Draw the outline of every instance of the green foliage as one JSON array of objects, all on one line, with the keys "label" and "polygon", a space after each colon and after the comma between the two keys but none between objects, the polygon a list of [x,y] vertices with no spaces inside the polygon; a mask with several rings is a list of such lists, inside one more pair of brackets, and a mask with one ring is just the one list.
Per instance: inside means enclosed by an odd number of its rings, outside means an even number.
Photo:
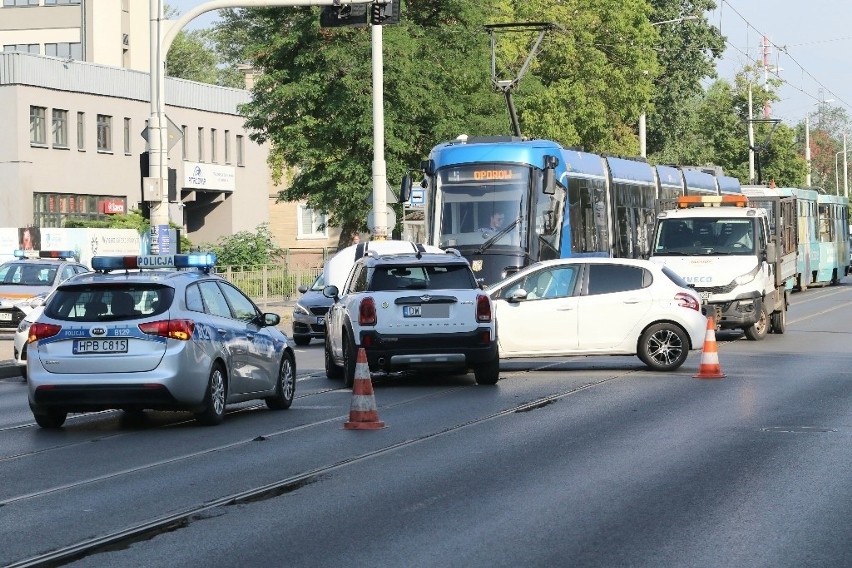
[{"label": "green foliage", "polygon": [[[244,88],[245,83],[242,75],[236,67],[222,65],[223,61],[212,40],[212,31],[203,29],[188,31],[179,31],[172,43],[166,57],[166,72],[168,76],[199,82],[235,88]],[[166,5],[163,12],[167,18],[175,18],[179,15],[176,9]]]},{"label": "green foliage", "polygon": [[241,231],[233,235],[221,237],[216,244],[205,244],[201,246],[202,250],[215,252],[217,256],[217,265],[222,266],[233,266],[242,268],[270,264],[283,254],[283,250],[275,244],[273,236],[269,229],[268,224],[260,224],[254,231]]}]

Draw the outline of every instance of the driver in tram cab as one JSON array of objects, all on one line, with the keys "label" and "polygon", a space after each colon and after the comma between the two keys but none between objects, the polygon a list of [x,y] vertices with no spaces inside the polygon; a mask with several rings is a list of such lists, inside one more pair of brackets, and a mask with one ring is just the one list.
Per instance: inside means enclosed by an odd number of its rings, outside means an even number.
[{"label": "driver in tram cab", "polygon": [[484,227],[479,230],[486,232],[496,232],[500,230],[504,227],[505,218],[505,214],[501,212],[496,211],[491,214],[488,227]]}]

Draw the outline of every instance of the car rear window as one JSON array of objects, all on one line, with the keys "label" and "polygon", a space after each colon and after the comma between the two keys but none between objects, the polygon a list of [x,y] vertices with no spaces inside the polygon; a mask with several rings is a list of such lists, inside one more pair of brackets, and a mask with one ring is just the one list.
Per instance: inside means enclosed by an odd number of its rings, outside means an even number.
[{"label": "car rear window", "polygon": [[129,320],[158,315],[166,311],[171,305],[175,290],[166,286],[141,284],[127,285],[118,286],[100,285],[70,286],[60,287],[45,308],[45,316],[57,320],[85,322]]},{"label": "car rear window", "polygon": [[435,265],[414,264],[410,265],[380,265],[375,267],[369,287],[369,291],[385,291],[414,289],[421,290],[428,289],[432,290],[441,289],[472,289],[477,287],[476,282],[468,266],[460,264],[446,265]]}]

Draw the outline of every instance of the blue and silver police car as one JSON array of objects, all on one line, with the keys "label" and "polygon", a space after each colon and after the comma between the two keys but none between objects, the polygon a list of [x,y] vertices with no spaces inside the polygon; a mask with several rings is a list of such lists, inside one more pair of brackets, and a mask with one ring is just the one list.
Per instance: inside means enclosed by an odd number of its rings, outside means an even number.
[{"label": "blue and silver police car", "polygon": [[215,256],[212,252],[155,256],[96,256],[91,260],[94,272],[75,276],[60,285],[45,305],[43,313],[29,329],[27,365],[30,407],[37,423],[43,428],[59,428],[64,424],[68,413],[118,409],[133,412],[147,409],[192,411],[198,423],[213,425],[222,422],[227,404],[262,398],[270,409],[289,409],[294,397],[296,368],[294,353],[286,335],[276,328],[281,316],[263,312],[243,292],[213,272]]}]

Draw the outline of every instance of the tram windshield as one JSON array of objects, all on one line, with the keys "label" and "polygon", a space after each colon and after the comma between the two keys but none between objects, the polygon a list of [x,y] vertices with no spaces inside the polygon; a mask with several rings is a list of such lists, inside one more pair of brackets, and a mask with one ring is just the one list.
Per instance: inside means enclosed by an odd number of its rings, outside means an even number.
[{"label": "tram windshield", "polygon": [[502,164],[476,164],[446,168],[438,171],[435,210],[435,230],[438,234],[439,247],[475,246],[479,247],[504,246],[521,247],[527,231],[528,217],[527,207],[530,184],[530,167]]}]

